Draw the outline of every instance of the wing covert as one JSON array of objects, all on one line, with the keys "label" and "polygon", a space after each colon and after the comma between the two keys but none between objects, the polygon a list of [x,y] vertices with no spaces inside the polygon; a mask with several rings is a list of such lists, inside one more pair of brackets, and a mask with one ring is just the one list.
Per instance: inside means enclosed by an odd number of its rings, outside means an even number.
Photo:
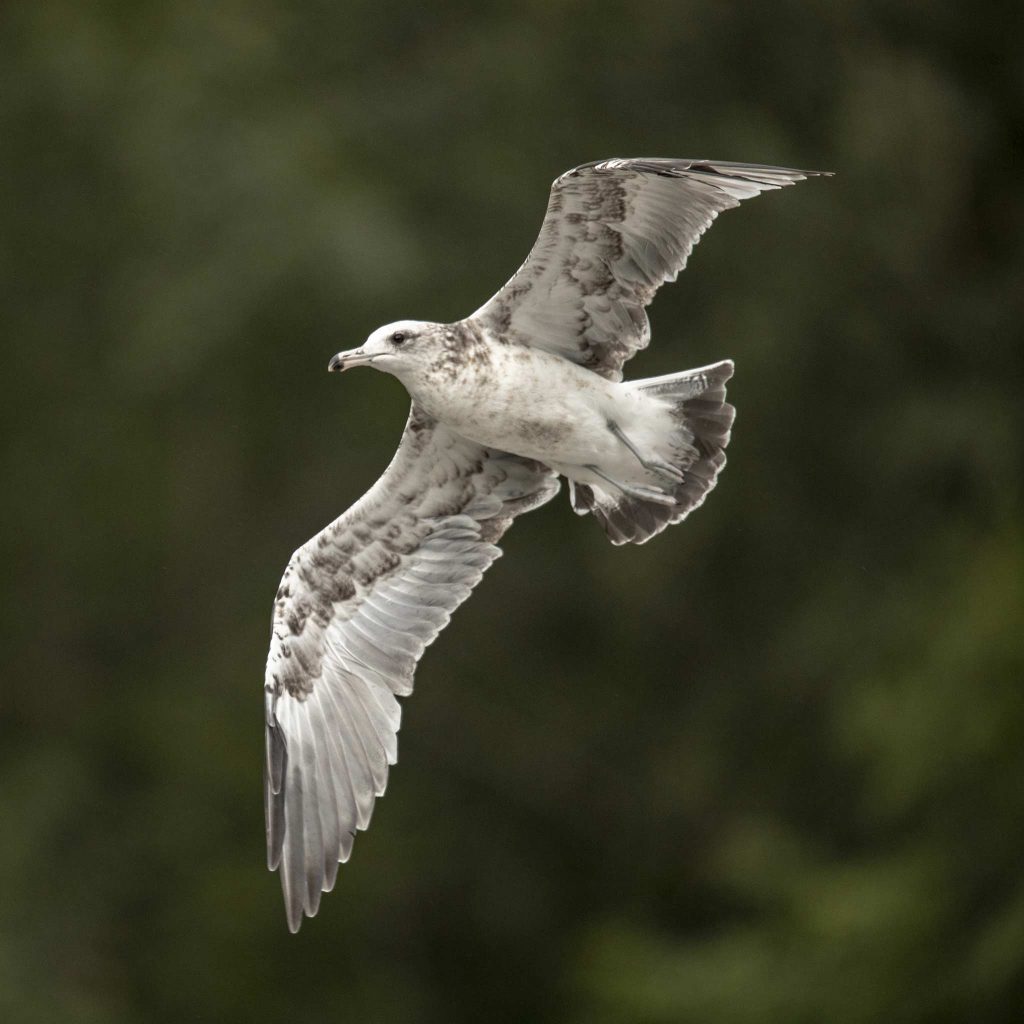
[{"label": "wing covert", "polygon": [[389,766],[396,762],[401,709],[396,696],[411,693],[416,662],[501,551],[495,544],[515,516],[550,500],[560,488],[554,473],[539,464],[474,444],[428,418],[414,404],[396,457],[378,482],[355,506],[293,553],[277,595],[265,684],[265,805],[269,868],[280,870],[290,929],[297,932],[303,915],[315,915],[322,893],[334,887],[339,863],[349,858],[356,830],[368,827],[375,798],[385,791]]},{"label": "wing covert", "polygon": [[561,355],[613,380],[621,380],[623,363],[648,344],[651,330],[645,309],[662,283],[675,280],[699,239],[718,214],[763,191],[785,187],[819,172],[719,161],[643,158],[596,161],[570,170],[554,181],[545,217],[535,245],[519,271],[473,317],[506,339]]}]

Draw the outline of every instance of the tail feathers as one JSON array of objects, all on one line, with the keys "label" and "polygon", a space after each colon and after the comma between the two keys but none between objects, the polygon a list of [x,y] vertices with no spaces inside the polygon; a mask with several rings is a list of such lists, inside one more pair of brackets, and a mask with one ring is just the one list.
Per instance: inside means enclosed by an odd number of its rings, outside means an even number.
[{"label": "tail feathers", "polygon": [[726,383],[733,375],[733,363],[727,360],[710,366],[675,374],[633,382],[633,387],[664,400],[670,404],[677,426],[670,443],[673,454],[672,462],[683,474],[682,482],[666,489],[675,501],[672,505],[643,500],[594,485],[576,483],[571,489],[572,506],[578,514],[592,513],[599,521],[613,544],[642,543],[672,524],[680,521],[702,504],[726,462],[725,449],[729,442],[736,409],[726,401]]}]

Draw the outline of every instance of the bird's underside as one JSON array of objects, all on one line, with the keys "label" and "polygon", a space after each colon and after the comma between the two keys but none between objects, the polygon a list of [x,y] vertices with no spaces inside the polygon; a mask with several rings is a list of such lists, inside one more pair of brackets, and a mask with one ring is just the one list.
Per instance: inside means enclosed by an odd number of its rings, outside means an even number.
[{"label": "bird's underside", "polygon": [[[594,400],[594,447],[575,445],[571,465],[554,457],[567,443],[528,433],[535,422],[510,399],[509,409],[522,420],[476,435],[440,402],[439,391],[409,387],[414,403],[397,454],[377,484],[346,513],[293,553],[277,594],[265,683],[267,864],[281,872],[289,928],[294,932],[335,883],[339,863],[348,860],[356,830],[367,828],[376,796],[383,795],[389,766],[395,763],[401,708],[396,698],[411,693],[417,661],[500,552],[497,542],[516,516],[549,501],[559,490],[559,475],[568,476],[573,509],[595,516],[613,543],[642,543],[702,504],[723,466],[734,413],[724,396],[732,362],[621,384],[623,363],[648,343],[650,332],[645,310],[660,285],[675,279],[699,238],[719,212],[763,191],[792,184],[816,172],[712,161],[640,159],[603,161],[578,167],[555,180],[538,240],[523,266],[491,300],[458,325],[434,325],[451,387],[463,385],[464,365],[475,361],[481,388],[500,378],[495,354],[521,352],[531,366],[567,366],[567,378],[605,398]],[[580,418],[567,398],[562,422]]]}]

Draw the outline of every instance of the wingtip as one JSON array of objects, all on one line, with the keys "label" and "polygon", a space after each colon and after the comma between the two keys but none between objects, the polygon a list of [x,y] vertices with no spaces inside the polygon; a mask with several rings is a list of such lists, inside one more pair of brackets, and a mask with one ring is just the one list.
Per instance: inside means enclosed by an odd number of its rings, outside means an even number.
[{"label": "wingtip", "polygon": [[286,920],[289,931],[293,934],[298,932],[302,922],[303,911],[302,896],[300,892],[291,891],[283,873],[281,877],[285,908]]},{"label": "wingtip", "polygon": [[792,180],[801,180],[801,177],[832,176],[834,172],[791,167],[780,165],[702,158],[680,158],[648,157],[626,158],[616,157],[584,163],[563,173],[559,178],[568,178],[589,170],[605,171],[628,170],[637,170],[669,176],[676,176],[696,171],[717,174],[752,172],[773,172],[796,176]]}]

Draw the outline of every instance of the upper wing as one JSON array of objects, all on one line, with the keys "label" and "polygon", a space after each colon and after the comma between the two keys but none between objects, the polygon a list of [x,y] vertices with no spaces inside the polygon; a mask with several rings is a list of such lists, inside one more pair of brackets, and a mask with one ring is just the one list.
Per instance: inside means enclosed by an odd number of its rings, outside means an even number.
[{"label": "upper wing", "polygon": [[582,165],[555,180],[539,236],[523,267],[473,316],[504,337],[563,356],[613,380],[620,380],[622,363],[648,344],[650,328],[645,309],[662,283],[673,280],[685,266],[691,250],[719,212],[761,192],[786,186],[822,172],[716,161],[660,159],[614,159]]},{"label": "upper wing", "polygon": [[318,910],[321,892],[333,888],[339,863],[348,859],[356,829],[366,829],[375,798],[384,792],[389,765],[396,762],[400,707],[394,696],[409,694],[417,661],[500,552],[495,543],[516,516],[551,499],[560,488],[555,474],[536,463],[474,444],[431,420],[414,405],[396,456],[378,483],[352,508],[293,554],[278,590],[265,681],[266,754],[265,802],[269,868],[280,868],[290,930]]}]

